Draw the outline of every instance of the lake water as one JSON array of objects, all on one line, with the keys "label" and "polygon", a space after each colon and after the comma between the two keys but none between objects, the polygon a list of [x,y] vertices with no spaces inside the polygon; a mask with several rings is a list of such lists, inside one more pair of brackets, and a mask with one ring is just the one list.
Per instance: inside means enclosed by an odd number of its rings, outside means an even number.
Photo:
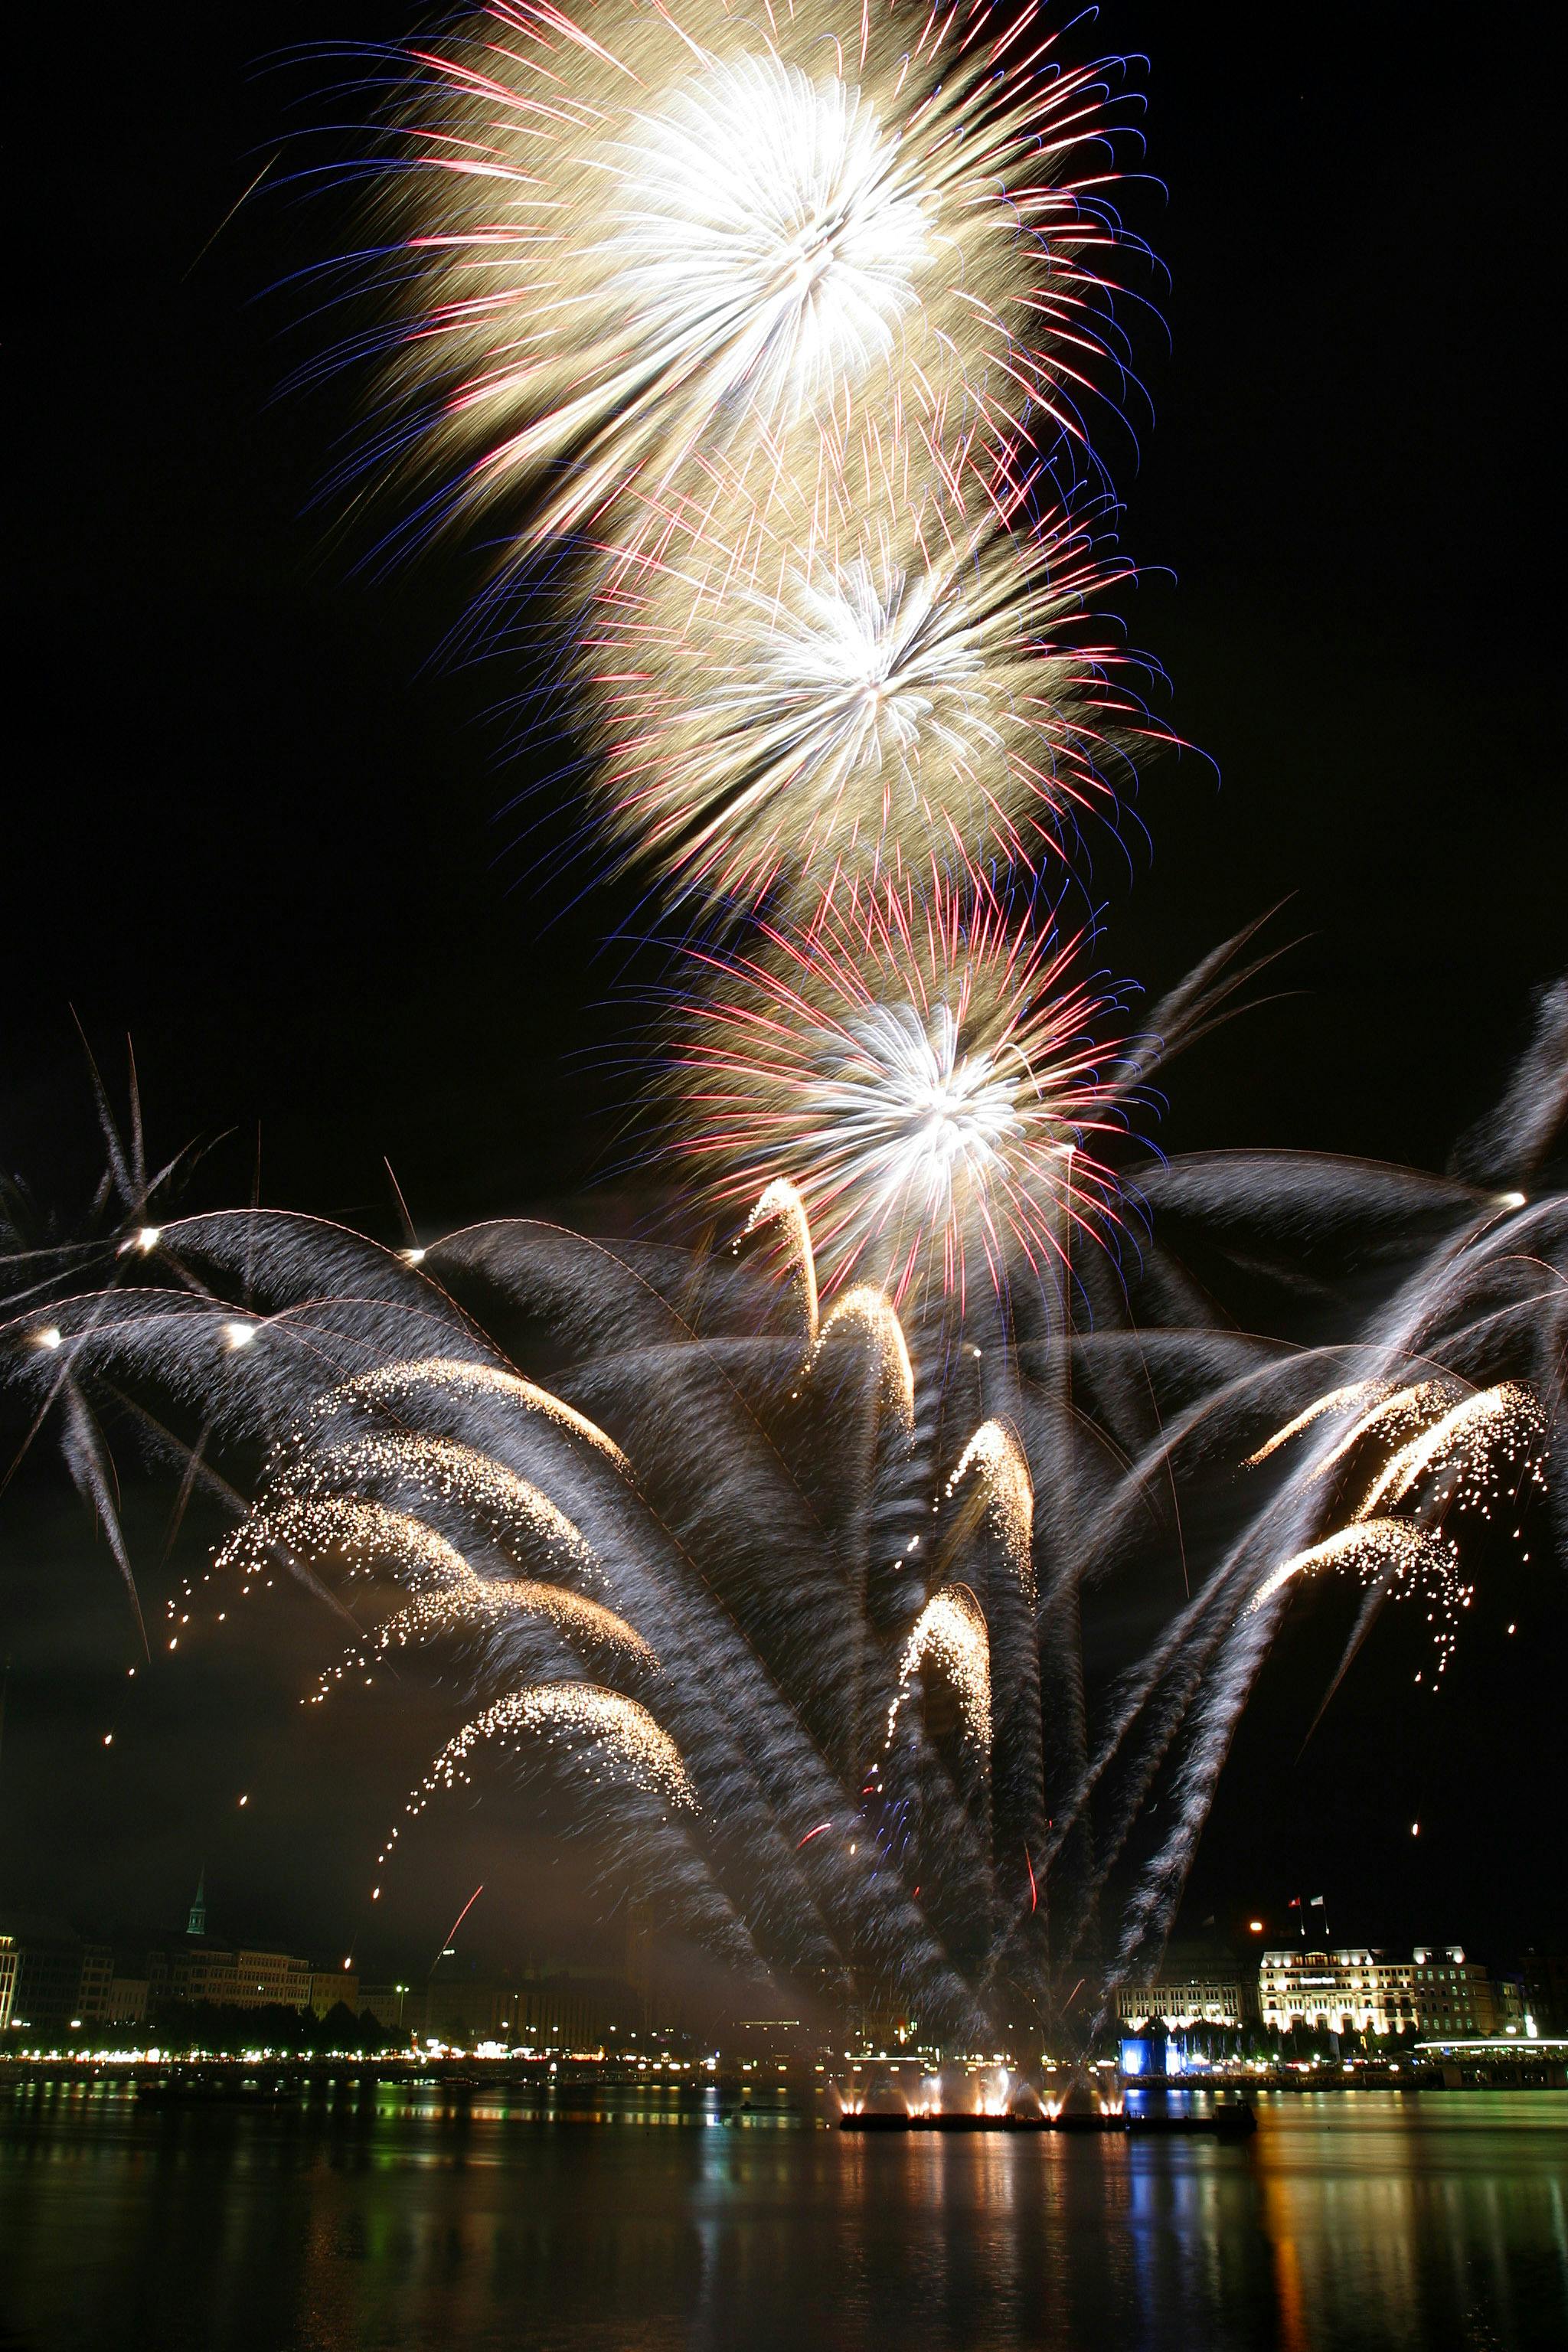
[{"label": "lake water", "polygon": [[381,2352],[381,2347],[508,2347],[508,2352],[720,2352],[899,2347],[902,2352],[1152,2347],[1201,2352],[1234,2347],[1498,2347],[1568,2346],[1568,2093],[1360,2094],[1264,2097],[1256,2138],[1234,2147],[1202,2139],[849,2137],[801,2120],[721,2126],[712,2113],[632,2098],[600,2122],[545,2120],[479,2098],[466,2116],[431,2093],[383,2090],[331,2109],[150,2110],[118,2090],[11,2089],[0,2095],[0,2346],[15,2352]]}]

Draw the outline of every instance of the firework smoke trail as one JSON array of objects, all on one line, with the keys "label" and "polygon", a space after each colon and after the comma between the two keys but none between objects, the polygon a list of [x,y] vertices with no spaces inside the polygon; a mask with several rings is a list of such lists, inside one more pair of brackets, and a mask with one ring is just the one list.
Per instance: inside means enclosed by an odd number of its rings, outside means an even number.
[{"label": "firework smoke trail", "polygon": [[[1215,1570],[1197,1611],[1194,1643],[1175,1652],[1179,1688],[1155,1724],[1150,1744],[1163,1755],[1180,1727],[1188,1743],[1172,1790],[1176,1825],[1144,1873],[1128,1906],[1108,1992],[1132,1964],[1141,1948],[1166,1934],[1238,1723],[1287,1607],[1293,1578],[1278,1578],[1256,1607],[1245,1607],[1245,1580],[1257,1578],[1252,1563],[1265,1548],[1296,1562],[1317,1549],[1309,1523],[1319,1506],[1312,1491],[1330,1454],[1343,1456],[1343,1441],[1320,1444]],[[1363,1498],[1357,1515],[1363,1523],[1396,1486],[1404,1500],[1424,1475],[1433,1479],[1440,1509],[1456,1479],[1479,1493],[1483,1476],[1471,1443],[1484,1433],[1498,1436],[1514,1471],[1513,1496],[1528,1482],[1543,1487],[1547,1425],[1537,1401],[1510,1382],[1440,1414],[1433,1429],[1399,1450]],[[1440,1336],[1489,1271],[1499,1202],[1487,1201],[1404,1287],[1371,1339],[1380,1367],[1371,1377],[1401,1399],[1421,1385],[1398,1378],[1403,1365],[1429,1360]],[[1559,1199],[1540,1225],[1552,1230],[1559,1248],[1568,1246],[1568,1205]],[[1436,1634],[1440,1673],[1452,1652],[1451,1624]],[[1216,1615],[1239,1609],[1228,1637],[1215,1638]],[[1398,1560],[1373,1592],[1378,1597],[1398,1580]],[[1463,1328],[1447,1339],[1450,1351],[1464,1346]],[[1448,1587],[1455,1607],[1463,1604],[1464,1587]],[[1446,1458],[1444,1445],[1457,1438],[1457,1457]],[[1428,1393],[1441,1402],[1441,1383],[1433,1382]],[[1500,1204],[1510,1211],[1524,1204],[1510,1198]]]},{"label": "firework smoke trail", "polygon": [[895,5],[854,10],[816,0],[768,18],[734,16],[718,1],[585,0],[578,22],[552,5],[505,0],[415,55],[419,85],[395,119],[377,253],[403,313],[361,346],[384,354],[384,421],[355,470],[421,470],[437,487],[417,521],[500,509],[515,557],[624,506],[628,486],[662,496],[700,462],[722,457],[760,497],[780,472],[779,441],[799,425],[819,467],[841,465],[837,445],[857,410],[900,418],[940,463],[1005,492],[1027,436],[1081,436],[1077,402],[1092,377],[1122,373],[1104,350],[1110,320],[1101,268],[1117,238],[1104,199],[1115,118],[1102,67],[1063,68],[1034,22]]},{"label": "firework smoke trail", "polygon": [[1020,1261],[1044,1282],[1065,1275],[1064,1227],[1074,1224],[1098,1238],[1114,1215],[1115,1183],[1094,1147],[1126,1126],[1124,1100],[1100,1075],[1103,1053],[1088,1034],[1100,1004],[1086,985],[1070,981],[1071,950],[1057,949],[989,898],[972,899],[935,875],[927,887],[848,887],[825,900],[806,937],[763,923],[763,951],[701,958],[707,994],[686,1004],[671,1023],[670,1078],[686,1147],[719,1203],[744,1198],[783,1167],[814,1230],[816,1267],[828,1286],[873,1278],[900,1309],[941,1293],[962,1306],[976,1258],[999,1289]]}]

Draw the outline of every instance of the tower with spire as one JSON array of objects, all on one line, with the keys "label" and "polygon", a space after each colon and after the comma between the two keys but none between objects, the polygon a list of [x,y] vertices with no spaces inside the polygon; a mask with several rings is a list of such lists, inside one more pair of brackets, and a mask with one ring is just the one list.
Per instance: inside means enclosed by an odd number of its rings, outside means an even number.
[{"label": "tower with spire", "polygon": [[205,1891],[205,1864],[199,1874],[197,1887],[189,1909],[186,1932],[189,1937],[205,1937],[206,1912]]}]

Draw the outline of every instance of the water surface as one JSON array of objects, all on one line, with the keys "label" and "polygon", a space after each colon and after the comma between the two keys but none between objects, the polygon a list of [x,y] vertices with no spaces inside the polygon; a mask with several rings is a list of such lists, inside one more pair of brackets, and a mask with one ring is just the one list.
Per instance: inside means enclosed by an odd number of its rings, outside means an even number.
[{"label": "water surface", "polygon": [[598,2123],[486,2101],[456,2111],[437,2093],[390,2089],[333,2105],[225,2113],[139,2107],[125,2092],[38,2087],[0,2094],[0,2347],[26,2352],[383,2352],[383,2347],[520,2352],[794,2352],[802,2346],[921,2352],[1223,2347],[1561,2347],[1568,2343],[1568,2094],[1331,2094],[1261,2099],[1258,2137],[1242,2147],[1181,2139],[848,2137],[798,2118],[722,2126],[715,2111],[640,2094],[604,2100]]}]

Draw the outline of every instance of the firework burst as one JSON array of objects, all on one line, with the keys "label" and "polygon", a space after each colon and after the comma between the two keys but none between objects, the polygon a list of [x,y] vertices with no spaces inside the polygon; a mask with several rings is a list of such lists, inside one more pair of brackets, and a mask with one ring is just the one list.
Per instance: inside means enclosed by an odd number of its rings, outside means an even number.
[{"label": "firework burst", "polygon": [[692,461],[721,454],[762,478],[776,470],[779,436],[809,421],[825,467],[856,404],[911,414],[911,429],[993,483],[1009,480],[1026,435],[1078,433],[1077,401],[1102,359],[1109,318],[1101,266],[1117,236],[1101,193],[1112,173],[1105,69],[1061,67],[1033,19],[900,5],[849,8],[829,0],[751,16],[712,0],[590,0],[576,22],[546,0],[499,0],[414,57],[418,86],[396,120],[377,253],[400,310],[386,333],[388,418],[361,463],[386,468],[421,454],[440,484],[429,515],[501,504],[519,551],[606,513],[632,483],[659,493]]},{"label": "firework burst", "polygon": [[868,874],[939,856],[973,867],[988,853],[1028,865],[1056,856],[1089,806],[1110,807],[1110,763],[1147,723],[1109,674],[1126,658],[1114,638],[1089,626],[1088,602],[1131,569],[1095,553],[1088,526],[1057,510],[1015,531],[1012,509],[966,516],[947,486],[922,479],[907,441],[869,423],[857,438],[852,478],[822,512],[808,506],[814,472],[805,453],[795,453],[773,496],[759,500],[731,485],[671,520],[654,552],[611,566],[575,657],[595,754],[593,792],[626,859],[656,866],[678,887],[716,897],[731,911],[801,891],[844,865]]},{"label": "firework burst", "polygon": [[1010,921],[994,898],[958,894],[936,877],[929,888],[849,889],[825,902],[811,933],[800,937],[764,924],[762,953],[707,959],[709,992],[679,1017],[671,1056],[686,1142],[721,1202],[743,1197],[781,1167],[811,1221],[817,1269],[829,1286],[873,1279],[896,1304],[940,1291],[961,1302],[977,1259],[999,1288],[1021,1263],[1044,1281],[1067,1264],[1073,1227],[1101,1235],[1113,1212],[1114,1186],[1094,1147],[1124,1124],[1121,1108],[1089,1027],[1102,1005],[1069,974],[1073,953]]}]

